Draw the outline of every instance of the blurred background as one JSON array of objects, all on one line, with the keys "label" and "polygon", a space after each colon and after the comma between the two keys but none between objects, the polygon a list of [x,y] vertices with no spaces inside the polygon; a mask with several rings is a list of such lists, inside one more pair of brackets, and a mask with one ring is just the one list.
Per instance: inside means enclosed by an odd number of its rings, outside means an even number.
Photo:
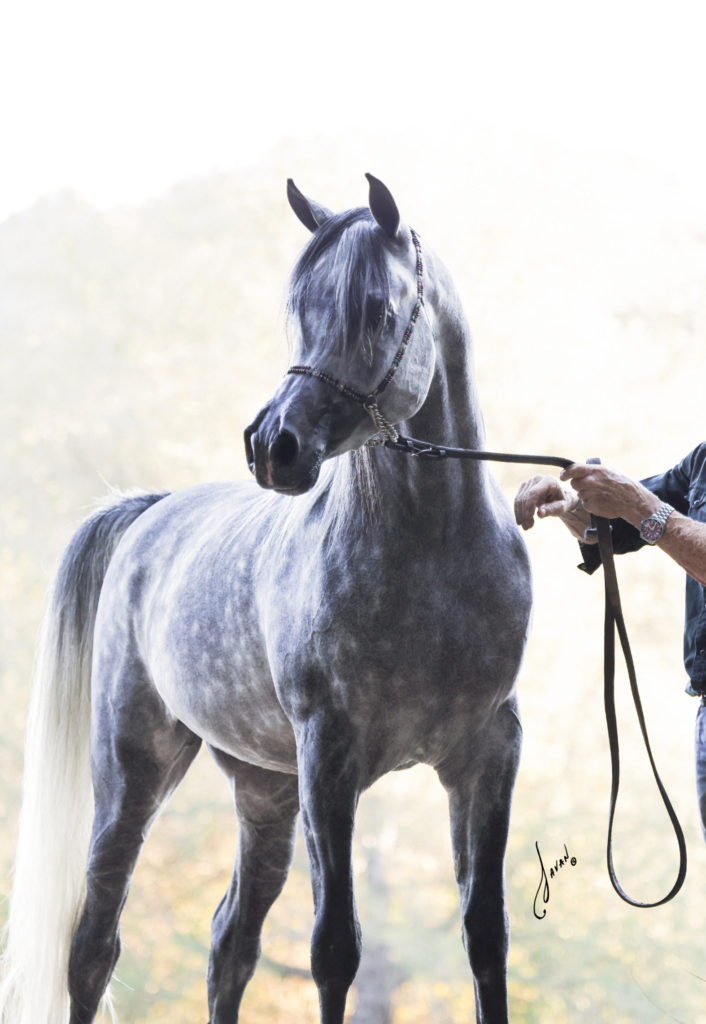
[{"label": "blurred background", "polygon": [[[475,337],[477,371],[490,448],[600,458],[636,478],[664,470],[703,439],[703,347],[706,334],[706,239],[703,16],[697,3],[561,2],[465,4],[450,3],[263,4],[66,1],[60,5],[29,0],[4,12],[0,94],[4,157],[0,188],[0,679],[3,713],[0,719],[0,895],[8,894],[21,786],[23,731],[43,593],[72,530],[107,486],[175,489],[205,480],[246,477],[242,428],[276,386],[287,364],[283,311],[288,273],[308,236],[286,205],[285,179],[336,211],[366,202],[365,170],[389,184],[405,218],[446,261],[458,284]],[[610,768],[602,709],[602,582],[577,572],[578,548],[559,524],[547,521],[527,535],[537,588],[534,626],[520,682],[525,741],[506,865],[511,924],[510,993],[513,1022],[706,1022],[706,954],[702,948],[705,852],[696,813],[692,744],[695,701],[685,696],[682,664],[683,574],[657,550],[621,560],[619,574],[656,760],[686,832],[690,864],[686,885],[672,904],[653,910],[632,910],[613,893],[604,867]],[[352,1024],[449,1024],[473,1019],[472,983],[462,947],[444,796],[432,771],[421,767],[383,779],[361,801],[354,858],[366,954],[348,1009]],[[205,980],[210,918],[229,878],[237,833],[225,784],[205,754],[199,758],[147,841],[126,909],[115,993],[121,1019],[129,1024],[206,1020]],[[243,1002],[243,1024],[316,1021],[318,1002],[307,969],[312,903],[302,840],[289,881],[266,925],[263,960]],[[639,744],[624,676],[618,675],[623,771],[616,839],[616,865],[623,884],[639,900],[659,899],[676,877],[677,849]],[[565,851],[577,861],[556,871],[542,921],[532,912],[541,871],[536,843],[548,870]],[[509,501],[526,472],[496,470]]]}]

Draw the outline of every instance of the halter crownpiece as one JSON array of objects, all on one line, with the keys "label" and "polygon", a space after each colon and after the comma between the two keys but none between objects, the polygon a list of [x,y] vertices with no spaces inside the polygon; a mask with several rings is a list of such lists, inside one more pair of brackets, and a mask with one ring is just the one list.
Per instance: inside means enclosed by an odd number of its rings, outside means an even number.
[{"label": "halter crownpiece", "polygon": [[416,257],[417,299],[401,342],[387,372],[375,389],[367,395],[340,381],[324,371],[309,365],[294,365],[287,370],[287,374],[306,375],[321,381],[363,406],[374,422],[377,433],[366,442],[369,447],[397,441],[399,436],[395,426],[386,419],[378,406],[377,398],[387,387],[393,378],[404,356],[416,323],[424,304],[423,283],[423,260],[420,241],[415,231],[411,229],[411,236],[415,247]]}]

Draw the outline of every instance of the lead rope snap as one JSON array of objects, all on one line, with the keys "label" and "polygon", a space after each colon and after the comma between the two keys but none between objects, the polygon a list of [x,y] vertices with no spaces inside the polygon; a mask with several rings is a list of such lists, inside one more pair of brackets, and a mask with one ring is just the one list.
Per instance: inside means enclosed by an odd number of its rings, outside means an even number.
[{"label": "lead rope snap", "polygon": [[372,447],[382,445],[389,441],[394,442],[398,441],[399,435],[394,425],[388,421],[382,413],[375,399],[373,398],[366,400],[363,404],[365,409],[371,417],[376,427],[377,433],[366,442],[366,446]]}]

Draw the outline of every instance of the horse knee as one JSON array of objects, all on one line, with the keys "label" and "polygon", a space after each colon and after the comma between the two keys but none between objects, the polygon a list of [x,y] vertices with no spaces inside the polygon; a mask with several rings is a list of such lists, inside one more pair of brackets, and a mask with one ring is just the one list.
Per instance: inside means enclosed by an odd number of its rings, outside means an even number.
[{"label": "horse knee", "polygon": [[496,977],[499,969],[505,972],[509,946],[509,926],[506,912],[502,903],[498,902],[494,907],[469,905],[463,916],[463,939],[469,962],[475,979],[481,983],[484,979],[490,980]]},{"label": "horse knee", "polygon": [[355,978],[361,959],[362,944],[360,926],[354,913],[347,919],[331,914],[328,921],[324,915],[317,920],[312,937],[311,957],[312,977],[319,988],[331,987],[345,989],[349,988]]}]

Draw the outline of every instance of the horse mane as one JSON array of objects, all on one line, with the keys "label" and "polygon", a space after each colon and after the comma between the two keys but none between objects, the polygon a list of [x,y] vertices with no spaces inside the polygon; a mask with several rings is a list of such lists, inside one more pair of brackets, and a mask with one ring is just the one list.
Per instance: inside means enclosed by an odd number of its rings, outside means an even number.
[{"label": "horse mane", "polygon": [[[387,253],[382,236],[368,208],[362,207],[332,216],[317,229],[301,254],[292,272],[286,310],[287,316],[302,319],[312,296],[325,282],[333,285],[333,299],[324,322],[320,326],[327,336],[327,347],[338,344],[342,349],[347,339],[363,339],[368,355],[372,359],[372,335],[364,330],[366,315],[366,301],[372,296],[386,311],[390,304],[392,285]],[[329,497],[331,517],[328,537],[331,543],[339,543],[340,534],[350,529],[350,496],[356,494],[356,503],[367,526],[374,526],[379,510],[375,473],[369,449],[363,448],[335,460],[336,484],[331,480]],[[328,258],[328,266],[322,270],[321,261]]]},{"label": "horse mane", "polygon": [[334,297],[328,312],[327,321],[320,326],[326,330],[329,340],[342,346],[347,338],[359,338],[364,328],[367,299],[372,296],[388,310],[391,294],[391,279],[387,260],[388,256],[382,238],[369,209],[357,208],[332,217],[316,230],[292,271],[286,315],[302,320],[314,288],[321,288],[321,269],[319,265],[323,257],[329,255],[328,279],[334,284]]}]

